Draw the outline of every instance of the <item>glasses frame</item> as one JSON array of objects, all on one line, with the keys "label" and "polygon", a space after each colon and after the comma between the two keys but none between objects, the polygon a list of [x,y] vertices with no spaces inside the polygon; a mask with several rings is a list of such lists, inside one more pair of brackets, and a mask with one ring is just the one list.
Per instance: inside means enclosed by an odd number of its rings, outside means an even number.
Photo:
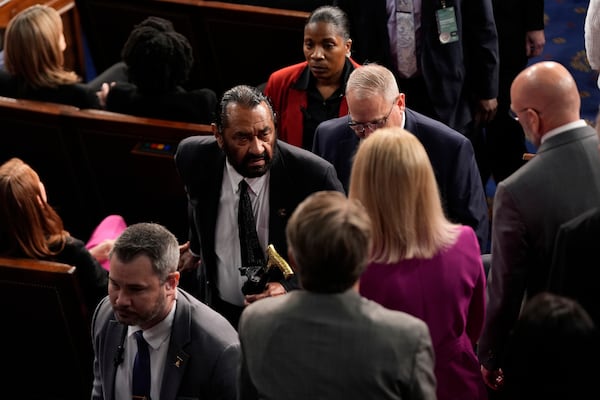
[{"label": "glasses frame", "polygon": [[382,118],[369,122],[362,123],[360,122],[356,122],[352,120],[350,114],[348,114],[348,125],[356,134],[363,135],[368,129],[371,131],[381,128],[385,126],[388,120],[390,115],[397,103],[398,98],[396,98],[387,114]]},{"label": "glasses frame", "polygon": [[509,107],[508,114],[510,117],[516,121],[519,121],[519,117],[518,114],[528,110],[532,110],[533,111],[537,114],[539,115],[542,113],[540,112],[534,108],[530,107],[527,107],[517,111],[513,111],[513,109]]}]

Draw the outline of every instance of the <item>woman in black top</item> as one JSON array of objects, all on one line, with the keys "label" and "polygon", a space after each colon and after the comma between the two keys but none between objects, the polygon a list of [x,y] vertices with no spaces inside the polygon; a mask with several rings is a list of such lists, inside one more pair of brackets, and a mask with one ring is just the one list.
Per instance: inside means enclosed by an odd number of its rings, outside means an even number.
[{"label": "woman in black top", "polygon": [[23,10],[10,20],[5,33],[4,42],[5,71],[0,71],[0,95],[4,96],[65,104],[81,108],[100,108],[99,99],[95,91],[79,83],[80,79],[75,73],[64,69],[64,57],[63,53],[66,48],[62,22],[60,15],[54,8],[43,5],[35,5]]},{"label": "woman in black top", "polygon": [[98,250],[106,254],[106,248],[99,246],[88,251],[82,241],[71,236],[64,228],[62,219],[47,202],[45,188],[38,175],[31,167],[18,158],[13,158],[0,166],[0,255],[5,256],[30,258],[55,261],[75,266],[78,278],[88,310],[91,314],[100,300],[107,295],[108,275],[93,254]]},{"label": "woman in black top", "polygon": [[92,88],[102,81],[101,92],[107,110],[139,116],[195,123],[209,124],[213,121],[217,103],[216,93],[210,89],[185,90],[182,86],[187,80],[194,61],[191,46],[186,37],[175,31],[170,21],[156,17],[150,17],[135,26],[122,50],[122,62],[115,64],[89,84]]}]

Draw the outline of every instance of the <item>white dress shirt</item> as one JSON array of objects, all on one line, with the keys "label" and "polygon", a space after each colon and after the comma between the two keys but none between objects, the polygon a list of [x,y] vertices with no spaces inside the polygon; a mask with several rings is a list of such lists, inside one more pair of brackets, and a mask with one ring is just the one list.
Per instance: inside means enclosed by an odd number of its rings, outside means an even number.
[{"label": "white dress shirt", "polygon": [[541,143],[543,143],[550,138],[566,131],[580,127],[588,126],[587,125],[587,123],[583,120],[579,120],[577,121],[571,122],[553,129],[547,132],[541,139]]},{"label": "white dress shirt", "polygon": [[[151,393],[150,395],[152,399],[160,399],[160,393],[170,337],[177,302],[175,301],[171,310],[166,318],[150,329],[143,331],[143,336],[149,345],[151,376]],[[137,343],[133,333],[141,329],[139,326],[129,326],[124,345],[123,361],[118,367],[115,379],[115,400],[131,400],[132,396],[131,391],[133,366],[137,351]]]},{"label": "white dress shirt", "polygon": [[227,159],[224,170],[215,231],[215,245],[218,288],[222,299],[229,303],[240,306],[244,306],[244,296],[240,290],[247,277],[240,275],[241,256],[238,227],[239,187],[240,180],[245,179],[249,186],[249,193],[257,226],[258,239],[263,251],[267,249],[269,235],[269,181],[270,171],[258,178],[245,178],[236,171]]}]

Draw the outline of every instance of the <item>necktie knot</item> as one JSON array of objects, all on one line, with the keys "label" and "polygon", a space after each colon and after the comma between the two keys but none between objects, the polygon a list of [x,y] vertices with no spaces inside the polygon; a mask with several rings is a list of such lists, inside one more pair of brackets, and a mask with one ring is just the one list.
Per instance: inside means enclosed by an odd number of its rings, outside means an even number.
[{"label": "necktie knot", "polygon": [[143,336],[143,330],[139,330],[134,333],[134,334],[138,347],[138,352],[140,347],[140,346],[144,346],[147,350],[148,348],[148,344],[144,337]]}]

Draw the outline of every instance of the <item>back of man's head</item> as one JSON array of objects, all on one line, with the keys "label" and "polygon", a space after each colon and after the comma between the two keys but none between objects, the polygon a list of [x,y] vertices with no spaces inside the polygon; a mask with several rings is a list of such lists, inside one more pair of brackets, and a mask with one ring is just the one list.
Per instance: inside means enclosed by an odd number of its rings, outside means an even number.
[{"label": "back of man's head", "polygon": [[310,195],[299,205],[290,218],[286,230],[290,258],[298,273],[301,285],[305,290],[320,293],[339,293],[347,290],[355,284],[366,267],[370,255],[372,233],[371,222],[367,212],[359,202],[347,199],[342,193],[331,191],[322,191]]},{"label": "back of man's head", "polygon": [[116,240],[110,253],[109,258],[116,257],[123,263],[129,263],[139,256],[143,255],[149,258],[155,271],[159,276],[160,280],[164,281],[170,273],[177,271],[179,259],[179,246],[176,238],[168,229],[161,225],[154,223],[147,223],[143,222],[128,226]]},{"label": "back of man's head", "polygon": [[515,79],[511,87],[511,100],[513,111],[518,113],[524,110],[533,110],[539,117],[542,122],[541,129],[543,133],[565,124],[579,120],[581,100],[575,80],[569,71],[562,65],[553,61],[545,61],[531,65],[520,73]]}]

